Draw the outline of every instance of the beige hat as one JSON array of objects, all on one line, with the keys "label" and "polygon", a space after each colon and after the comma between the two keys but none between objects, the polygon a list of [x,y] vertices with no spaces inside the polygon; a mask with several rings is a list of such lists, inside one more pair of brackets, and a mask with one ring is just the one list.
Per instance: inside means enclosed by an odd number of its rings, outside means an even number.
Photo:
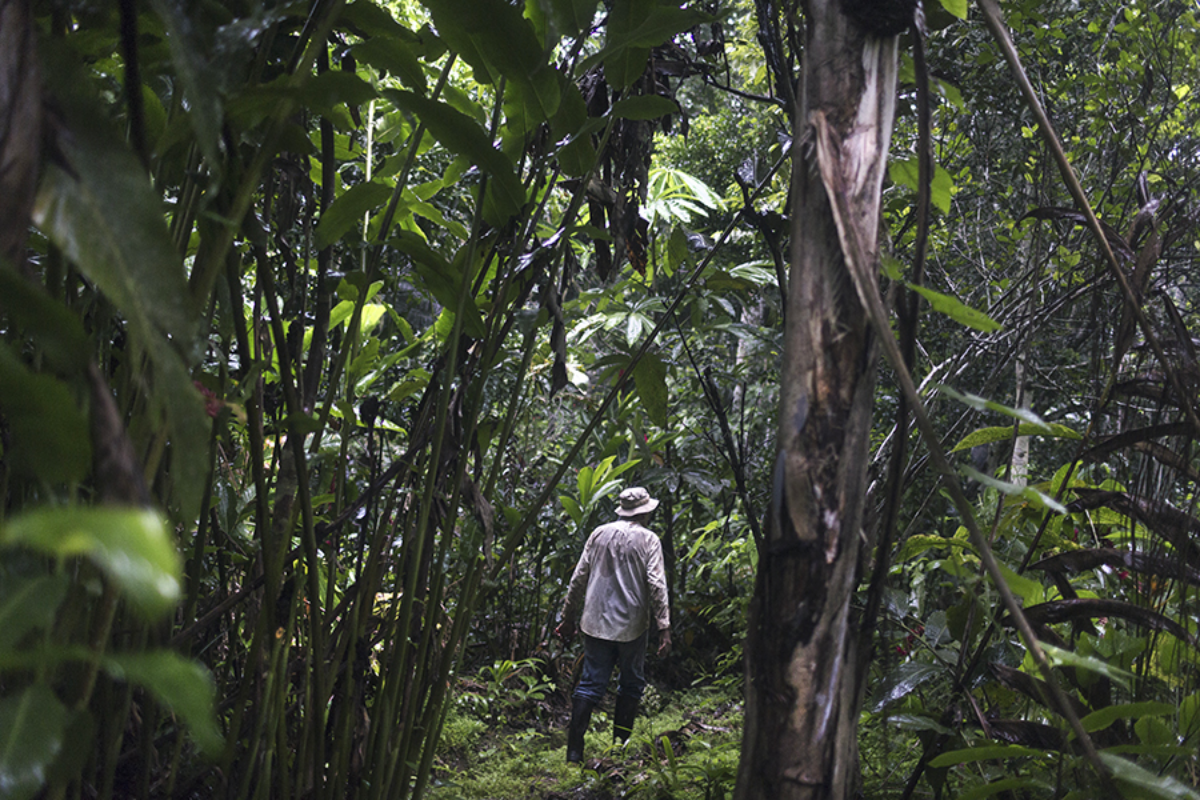
[{"label": "beige hat", "polygon": [[657,508],[659,502],[652,498],[646,489],[641,487],[631,487],[622,491],[619,496],[619,507],[616,513],[621,517],[630,517],[648,513]]}]

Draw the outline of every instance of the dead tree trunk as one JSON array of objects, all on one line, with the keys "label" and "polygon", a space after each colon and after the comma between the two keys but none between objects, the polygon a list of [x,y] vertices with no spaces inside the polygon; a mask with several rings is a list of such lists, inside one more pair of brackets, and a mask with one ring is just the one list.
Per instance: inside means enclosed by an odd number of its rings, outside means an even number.
[{"label": "dead tree trunk", "polygon": [[857,726],[867,651],[850,607],[866,551],[863,516],[876,361],[870,326],[848,271],[847,251],[877,266],[880,189],[893,122],[897,74],[897,39],[894,30],[869,32],[848,15],[865,6],[897,8],[908,3],[853,0],[808,0],[805,5],[805,47],[794,138],[792,248],[777,457],[769,526],[762,545],[747,642],[746,717],[736,798],[850,798],[858,785]]}]

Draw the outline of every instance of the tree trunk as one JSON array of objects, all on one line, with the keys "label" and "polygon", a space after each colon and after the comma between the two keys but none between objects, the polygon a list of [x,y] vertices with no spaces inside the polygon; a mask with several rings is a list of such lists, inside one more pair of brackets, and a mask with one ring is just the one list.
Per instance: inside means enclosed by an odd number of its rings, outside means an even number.
[{"label": "tree trunk", "polygon": [[857,729],[867,649],[851,609],[865,550],[863,515],[876,360],[869,324],[850,277],[844,246],[858,247],[859,269],[877,266],[880,189],[893,120],[897,67],[896,36],[868,34],[841,11],[849,2],[807,0],[803,77],[794,138],[792,248],[777,455],[770,520],[761,551],[747,642],[746,717],[736,798],[849,798],[858,785]]}]

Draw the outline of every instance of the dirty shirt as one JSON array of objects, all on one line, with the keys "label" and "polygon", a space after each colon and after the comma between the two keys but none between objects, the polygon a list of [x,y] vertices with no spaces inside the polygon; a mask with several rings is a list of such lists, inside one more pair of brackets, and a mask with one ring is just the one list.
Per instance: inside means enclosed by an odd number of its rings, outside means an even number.
[{"label": "dirty shirt", "polygon": [[596,528],[589,538],[570,582],[563,616],[565,620],[576,620],[582,602],[582,615],[579,619],[580,630],[592,637],[619,642],[634,640],[646,630],[652,617],[659,631],[670,628],[667,590],[661,542],[653,532],[631,521],[619,520]]}]

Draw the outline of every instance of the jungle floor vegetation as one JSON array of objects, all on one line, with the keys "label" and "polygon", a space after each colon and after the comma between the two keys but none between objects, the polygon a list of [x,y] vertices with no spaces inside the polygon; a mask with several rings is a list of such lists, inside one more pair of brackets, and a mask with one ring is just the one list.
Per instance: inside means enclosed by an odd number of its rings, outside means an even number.
[{"label": "jungle floor vegetation", "polygon": [[473,700],[476,690],[468,680],[457,693],[444,727],[429,797],[441,800],[468,798],[479,800],[607,800],[624,797],[718,800],[732,796],[742,732],[741,694],[725,686],[667,691],[650,684],[631,738],[625,745],[613,745],[611,729],[612,696],[598,708],[591,723],[583,765],[565,764],[565,727],[571,711],[568,695],[561,690],[550,691],[543,698],[505,704],[505,712],[498,720],[485,713],[481,715]]},{"label": "jungle floor vegetation", "polygon": [[[1200,800],[1200,5],[1178,0],[0,0],[0,793],[4,800],[372,800],[625,797],[773,800],[795,773],[820,800],[979,800]],[[585,769],[566,767],[561,741],[575,651],[547,641],[584,542],[629,484],[654,495],[671,602],[672,655],[648,666],[653,687],[628,749],[611,754],[608,712],[595,714]]]}]

